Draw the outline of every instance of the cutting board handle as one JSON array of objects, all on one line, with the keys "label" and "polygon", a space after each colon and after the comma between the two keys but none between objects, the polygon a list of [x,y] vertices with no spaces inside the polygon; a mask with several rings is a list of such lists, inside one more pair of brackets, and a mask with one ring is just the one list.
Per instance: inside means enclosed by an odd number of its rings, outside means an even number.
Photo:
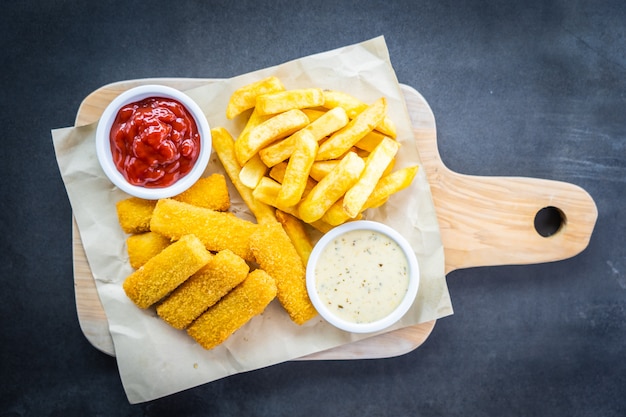
[{"label": "cutting board handle", "polygon": [[[459,174],[447,168],[440,157],[437,146],[434,116],[430,110],[431,121],[413,119],[414,131],[420,156],[430,184],[439,223],[446,258],[446,273],[457,269],[484,266],[540,263],[560,260],[575,256],[587,247],[598,216],[597,208],[591,196],[582,188],[573,184],[550,180],[518,177],[490,177]],[[547,226],[555,226],[545,237],[540,232],[546,231],[545,216],[549,219]],[[407,101],[420,94],[413,90],[411,95],[407,95]]]},{"label": "cutting board handle", "polygon": [[[511,177],[482,177],[456,174],[446,169],[447,174],[431,185],[434,199],[448,202],[444,205],[437,203],[437,213],[445,248],[446,264],[449,271],[456,269],[492,265],[541,263],[565,259],[576,255],[587,247],[597,218],[597,208],[589,194],[580,187],[567,183],[540,179]],[[555,231],[545,229],[542,218],[552,217],[547,226],[554,226]]]}]

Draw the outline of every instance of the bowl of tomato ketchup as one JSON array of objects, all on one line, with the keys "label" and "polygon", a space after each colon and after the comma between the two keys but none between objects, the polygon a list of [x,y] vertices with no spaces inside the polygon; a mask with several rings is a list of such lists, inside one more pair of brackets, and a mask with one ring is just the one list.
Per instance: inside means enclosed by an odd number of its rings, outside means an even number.
[{"label": "bowl of tomato ketchup", "polygon": [[115,98],[105,109],[98,124],[96,132],[96,149],[99,162],[106,175],[114,185],[128,194],[145,199],[157,199],[171,197],[181,193],[187,189],[199,179],[205,170],[211,153],[211,136],[209,124],[203,112],[196,102],[183,92],[170,87],[158,85],[144,85],[127,90]]}]

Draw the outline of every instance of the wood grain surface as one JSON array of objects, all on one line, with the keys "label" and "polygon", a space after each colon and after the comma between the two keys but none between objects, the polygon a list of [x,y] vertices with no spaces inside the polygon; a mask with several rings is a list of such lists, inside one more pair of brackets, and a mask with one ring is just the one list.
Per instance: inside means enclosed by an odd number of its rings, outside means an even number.
[{"label": "wood grain surface", "polygon": [[[444,246],[446,274],[457,269],[484,266],[540,263],[560,260],[575,256],[587,247],[597,219],[597,209],[593,200],[585,190],[573,184],[548,180],[518,177],[481,177],[455,173],[445,166],[438,153],[435,118],[426,100],[412,87],[401,85],[412,122],[416,142],[431,189]],[[108,324],[84,251],[77,226],[73,221],[73,251],[75,295],[78,318],[83,334],[93,346],[110,355],[116,355]],[[304,360],[354,359],[391,357],[409,352],[420,346],[430,335],[435,325],[433,320],[300,358]],[[125,81],[103,86],[85,98],[77,113],[75,125],[79,126],[95,122],[109,102],[123,91],[136,86],[151,83],[165,84],[184,91],[216,80],[209,79],[158,78]],[[534,227],[536,214],[545,207],[553,207],[561,214],[562,222],[558,230],[547,238],[540,235]]]}]

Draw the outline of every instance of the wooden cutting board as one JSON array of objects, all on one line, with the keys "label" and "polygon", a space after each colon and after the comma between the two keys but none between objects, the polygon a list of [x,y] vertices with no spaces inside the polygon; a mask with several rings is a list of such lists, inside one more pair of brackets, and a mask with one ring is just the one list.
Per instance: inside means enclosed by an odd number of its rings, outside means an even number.
[{"label": "wooden cutting board", "polygon": [[[514,177],[482,177],[459,174],[447,169],[438,154],[435,118],[426,100],[412,87],[401,85],[412,122],[416,142],[430,186],[438,218],[445,256],[445,274],[457,269],[482,266],[541,263],[566,259],[579,253],[587,247],[597,218],[597,207],[586,191],[575,185],[549,180]],[[79,322],[84,335],[93,346],[110,355],[116,355],[109,330],[107,318],[99,298],[80,238],[75,220],[73,226],[73,249],[75,296]],[[360,359],[398,356],[417,348],[428,338],[435,325],[434,320],[307,356],[301,359],[311,360],[324,359]],[[132,87],[151,83],[164,84],[184,91],[216,80],[210,79],[156,78],[125,81],[103,86],[86,97],[79,108],[75,122],[76,127],[97,121],[106,106],[120,93]],[[562,221],[557,232],[545,238],[535,228],[535,219],[540,210],[551,206],[552,213],[559,213]]]}]

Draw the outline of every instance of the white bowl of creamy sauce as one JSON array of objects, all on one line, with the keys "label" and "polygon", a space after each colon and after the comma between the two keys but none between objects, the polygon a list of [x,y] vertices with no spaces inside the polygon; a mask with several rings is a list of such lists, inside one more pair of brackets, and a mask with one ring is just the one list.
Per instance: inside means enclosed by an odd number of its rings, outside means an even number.
[{"label": "white bowl of creamy sauce", "polygon": [[390,227],[381,223],[363,220],[346,223],[333,229],[324,235],[314,247],[307,264],[306,277],[307,291],[313,304],[322,318],[339,329],[356,333],[367,333],[380,331],[392,325],[402,318],[413,304],[419,285],[419,266],[414,252],[410,245],[402,235]]}]

